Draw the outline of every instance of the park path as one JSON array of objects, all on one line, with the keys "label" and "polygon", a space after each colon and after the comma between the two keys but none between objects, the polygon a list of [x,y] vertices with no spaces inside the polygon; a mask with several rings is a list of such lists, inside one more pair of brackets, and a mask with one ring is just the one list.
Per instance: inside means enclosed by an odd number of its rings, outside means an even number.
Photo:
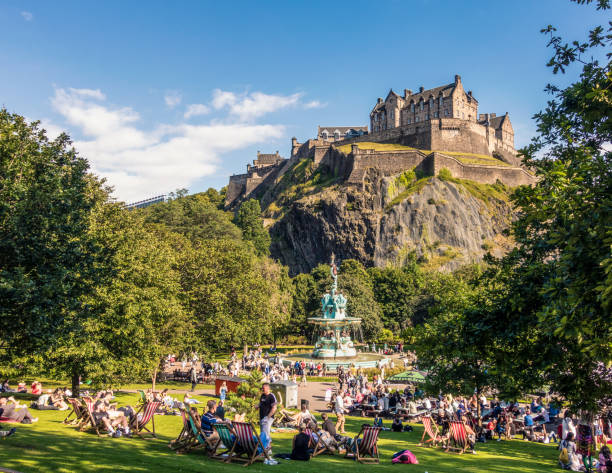
[{"label": "park path", "polygon": [[[305,399],[309,401],[309,410],[322,412],[328,410],[325,401],[325,393],[326,389],[334,387],[334,382],[318,382],[309,382],[304,386],[298,386],[298,407],[302,399]],[[185,389],[169,389],[168,394],[175,396],[179,395],[181,398],[186,392],[192,395],[207,396],[215,397],[214,388],[198,388],[197,385],[195,391],[191,391],[190,387],[186,387]],[[130,393],[136,393],[139,391],[135,389],[122,389],[119,391]]]}]

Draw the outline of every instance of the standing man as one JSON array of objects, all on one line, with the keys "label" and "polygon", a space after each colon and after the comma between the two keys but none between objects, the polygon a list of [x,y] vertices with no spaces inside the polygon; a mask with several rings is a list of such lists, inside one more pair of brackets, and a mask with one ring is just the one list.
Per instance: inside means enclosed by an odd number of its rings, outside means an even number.
[{"label": "standing man", "polygon": [[195,363],[192,363],[192,364],[190,372],[190,379],[192,387],[191,386],[191,390],[193,393],[197,384],[197,372],[195,367]]},{"label": "standing man", "polygon": [[260,398],[259,408],[260,424],[260,430],[261,436],[266,438],[269,443],[266,447],[271,445],[271,435],[270,430],[273,422],[273,418],[277,408],[277,400],[274,394],[270,391],[270,387],[269,383],[263,383],[262,388],[262,394]]},{"label": "standing man", "polygon": [[335,412],[337,416],[336,429],[337,433],[345,434],[345,417],[344,415],[346,411],[343,398],[344,392],[340,391],[336,396],[335,405]]}]

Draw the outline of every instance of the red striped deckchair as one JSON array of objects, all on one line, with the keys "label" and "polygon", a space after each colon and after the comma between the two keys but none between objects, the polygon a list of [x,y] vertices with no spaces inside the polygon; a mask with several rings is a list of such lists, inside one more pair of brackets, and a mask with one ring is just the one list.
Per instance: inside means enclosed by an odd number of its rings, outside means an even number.
[{"label": "red striped deckchair", "polygon": [[355,459],[361,463],[379,463],[379,457],[377,445],[378,437],[382,428],[370,426],[363,426],[362,429],[353,441],[353,452],[347,452],[346,457]]},{"label": "red striped deckchair", "polygon": [[[416,446],[430,446],[427,444],[431,443],[431,445],[437,445],[441,441],[438,426],[433,420],[431,416],[424,416],[422,419],[424,430],[421,440]],[[430,438],[424,441],[426,435],[430,437]]]},{"label": "red striped deckchair", "polygon": [[252,464],[257,460],[268,458],[268,454],[260,438],[257,434],[252,424],[243,422],[233,422],[234,430],[236,434],[236,438],[226,462],[230,463],[234,461],[246,460],[243,466],[248,466]]},{"label": "red striped deckchair", "polygon": [[311,429],[307,428],[303,431],[309,438],[309,443],[308,448],[310,449],[314,449],[317,443],[318,443],[316,438],[314,437],[313,432]]},{"label": "red striped deckchair", "polygon": [[[67,398],[68,403],[71,407],[71,410],[66,417],[66,418],[61,422],[65,424],[69,424],[73,425],[78,424],[82,421],[85,414],[85,410],[82,404],[79,399],[75,398]],[[68,420],[74,415],[75,416],[73,420]]]},{"label": "red striped deckchair", "polygon": [[468,441],[466,429],[464,424],[460,421],[451,421],[449,430],[450,434],[448,445],[445,451],[454,450],[460,454],[464,453],[468,446]]},{"label": "red striped deckchair", "polygon": [[175,450],[179,450],[184,447],[187,443],[190,436],[189,432],[189,425],[187,419],[186,411],[181,408],[180,411],[182,417],[183,423],[183,427],[177,438],[171,441],[168,445],[170,449]]},{"label": "red striped deckchair", "polygon": [[93,415],[94,401],[91,397],[86,396],[82,398],[85,406],[84,420],[78,428],[82,431],[86,430],[89,428],[94,429],[98,436],[100,436],[99,428],[98,427],[98,423]]},{"label": "red striped deckchair", "polygon": [[[144,438],[144,430],[156,438],[154,418],[154,415],[161,402],[157,401],[149,401],[142,406],[136,414],[131,424],[132,431],[142,438]],[[152,425],[152,430],[147,429],[147,425],[150,421]]]}]

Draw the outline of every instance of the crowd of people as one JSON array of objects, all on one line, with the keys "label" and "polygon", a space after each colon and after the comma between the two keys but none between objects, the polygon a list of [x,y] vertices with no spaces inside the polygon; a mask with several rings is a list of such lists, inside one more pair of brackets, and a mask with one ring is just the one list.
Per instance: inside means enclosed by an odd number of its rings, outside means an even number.
[{"label": "crowd of people", "polygon": [[[345,429],[345,416],[349,414],[373,417],[372,425],[395,432],[411,431],[411,424],[427,416],[438,426],[440,443],[449,442],[451,421],[458,421],[464,424],[469,447],[474,454],[477,442],[502,441],[520,436],[525,441],[559,444],[559,467],[573,471],[598,471],[602,473],[612,473],[612,461],[608,443],[612,444],[612,414],[590,417],[584,414],[571,412],[555,402],[545,402],[543,398],[534,398],[529,405],[488,398],[483,394],[468,397],[428,396],[418,387],[408,386],[398,390],[385,381],[385,366],[370,379],[366,372],[353,368],[338,368],[336,389],[328,389],[325,397],[331,414],[322,413],[319,420],[305,402],[297,413],[280,408],[269,383],[291,380],[304,384],[307,376],[321,375],[328,370],[323,362],[297,361],[286,365],[280,355],[273,356],[256,347],[239,358],[234,350],[227,364],[202,362],[196,354],[182,362],[182,368],[188,367],[193,389],[205,377],[215,377],[221,375],[236,376],[246,371],[257,370],[262,373],[263,389],[258,407],[261,438],[269,454],[265,461],[273,464],[271,427],[290,428],[298,431],[293,440],[291,453],[279,454],[280,458],[303,460],[310,458],[313,443],[320,439],[332,449],[342,453],[355,448]],[[200,416],[198,408],[199,401],[186,392],[177,400],[168,390],[143,392],[143,401],[159,401],[158,414],[179,414],[184,410],[189,411],[198,424],[211,447],[218,441],[213,425],[222,422],[231,427],[232,422],[244,420],[244,413],[231,412],[228,419],[225,406],[229,393],[227,383],[223,382],[219,391],[219,399],[208,401]],[[66,400],[73,394],[67,389],[43,390],[41,383],[35,380],[29,387],[30,393],[39,396],[30,406],[23,405],[12,396],[0,397],[0,418],[8,422],[34,423],[38,420],[31,412],[31,408],[64,410],[70,408]],[[131,436],[130,428],[138,412],[131,406],[116,407],[113,392],[106,390],[95,394],[92,414],[96,422],[111,436]],[[0,386],[0,391],[8,394],[28,392],[26,385],[22,381],[14,390],[6,379]],[[0,438],[15,434],[15,428],[0,431]],[[385,348],[396,351],[402,347]],[[167,362],[176,362],[173,356]]]}]

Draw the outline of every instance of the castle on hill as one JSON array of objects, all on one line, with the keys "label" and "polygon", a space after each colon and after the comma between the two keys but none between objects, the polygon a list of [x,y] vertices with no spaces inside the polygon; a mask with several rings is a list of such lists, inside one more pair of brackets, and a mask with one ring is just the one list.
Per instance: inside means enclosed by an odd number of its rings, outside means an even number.
[{"label": "castle on hill", "polygon": [[[288,159],[276,154],[258,154],[252,165],[247,165],[247,174],[231,175],[226,194],[226,206],[231,209],[244,199],[261,196],[297,161],[308,158],[319,166],[325,165],[336,175],[344,177],[343,182],[348,185],[362,185],[372,170],[379,175],[389,176],[414,168],[431,175],[437,175],[440,169],[446,168],[456,177],[487,183],[502,182],[510,187],[534,183],[534,178],[521,165],[514,146],[514,132],[508,113],[499,116],[494,113],[478,114],[478,102],[471,91],[465,91],[460,76],[456,75],[453,83],[426,90],[421,86],[416,94],[406,88],[402,97],[390,89],[385,99],[379,98],[370,113],[370,126],[318,126],[316,138],[300,143],[294,136],[291,143],[291,155]],[[372,143],[404,145],[389,149],[381,146],[377,149]]]}]

